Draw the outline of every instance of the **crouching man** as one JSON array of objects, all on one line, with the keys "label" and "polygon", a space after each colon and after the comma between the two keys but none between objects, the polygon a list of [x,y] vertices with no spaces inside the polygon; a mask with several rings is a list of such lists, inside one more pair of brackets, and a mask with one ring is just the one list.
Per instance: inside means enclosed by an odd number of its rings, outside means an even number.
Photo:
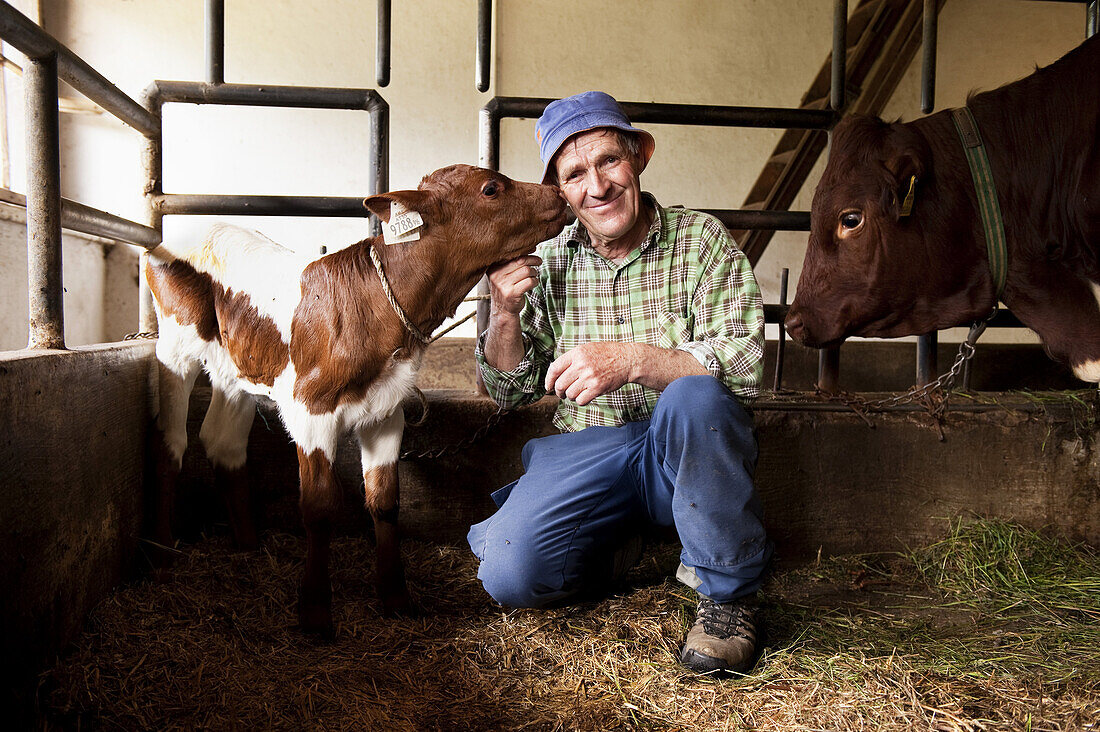
[{"label": "crouching man", "polygon": [[717,219],[688,209],[662,208],[638,181],[656,146],[651,134],[633,127],[613,97],[589,91],[548,105],[536,128],[546,183],[557,184],[578,220],[533,254],[490,269],[491,316],[475,352],[488,391],[501,406],[516,407],[552,392],[562,398],[553,421],[563,434],[532,440],[523,449],[524,476],[493,494],[498,512],[470,529],[468,540],[480,563],[478,575],[488,593],[506,607],[545,607],[596,595],[639,554],[639,534],[646,524],[676,528],[683,545],[677,578],[699,593],[697,617],[682,649],[681,660],[690,670],[745,672],[752,664],[758,639],[752,601],[772,551],[761,521],[761,506],[752,481],[758,451],[752,419],[744,404],[757,395],[763,359],[763,313],[759,291],[747,259]]}]

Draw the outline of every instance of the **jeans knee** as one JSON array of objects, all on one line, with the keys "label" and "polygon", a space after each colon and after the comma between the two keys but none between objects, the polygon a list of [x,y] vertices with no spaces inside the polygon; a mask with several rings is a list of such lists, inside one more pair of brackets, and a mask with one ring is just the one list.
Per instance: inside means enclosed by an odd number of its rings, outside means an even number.
[{"label": "jeans knee", "polygon": [[552,579],[546,571],[546,560],[535,552],[523,549],[515,544],[508,544],[508,551],[494,552],[486,551],[477,573],[486,592],[502,605],[517,608],[538,608],[546,606],[562,596],[560,590],[555,588]]},{"label": "jeans knee", "polygon": [[675,418],[679,416],[698,418],[717,411],[727,415],[731,409],[744,413],[743,409],[731,391],[718,379],[710,375],[693,375],[677,378],[668,385],[659,397],[653,418]]}]

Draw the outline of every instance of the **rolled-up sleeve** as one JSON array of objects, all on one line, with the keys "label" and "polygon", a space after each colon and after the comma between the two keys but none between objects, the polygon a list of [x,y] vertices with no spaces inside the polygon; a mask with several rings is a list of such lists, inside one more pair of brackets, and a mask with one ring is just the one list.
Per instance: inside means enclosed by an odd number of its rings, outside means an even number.
[{"label": "rolled-up sleeve", "polygon": [[475,348],[475,358],[488,394],[501,408],[510,409],[532,403],[545,395],[544,379],[549,366],[553,359],[555,339],[543,306],[534,303],[544,303],[541,287],[537,287],[529,293],[520,319],[525,355],[516,367],[508,371],[501,371],[488,363],[484,355],[486,332],[478,338]]},{"label": "rolled-up sleeve", "polygon": [[692,297],[692,312],[694,316],[694,339],[676,347],[693,355],[712,374],[743,400],[750,401],[758,396],[763,375],[764,325],[762,298],[747,258],[733,243],[724,241],[720,237],[711,242],[710,256],[702,261],[703,275]]}]

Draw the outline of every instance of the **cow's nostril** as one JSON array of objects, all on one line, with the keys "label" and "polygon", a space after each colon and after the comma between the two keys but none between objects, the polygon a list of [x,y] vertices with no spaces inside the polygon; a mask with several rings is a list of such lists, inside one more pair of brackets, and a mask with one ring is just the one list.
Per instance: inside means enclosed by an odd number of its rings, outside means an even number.
[{"label": "cow's nostril", "polygon": [[793,336],[803,328],[802,318],[796,314],[789,314],[783,324],[788,334]]}]

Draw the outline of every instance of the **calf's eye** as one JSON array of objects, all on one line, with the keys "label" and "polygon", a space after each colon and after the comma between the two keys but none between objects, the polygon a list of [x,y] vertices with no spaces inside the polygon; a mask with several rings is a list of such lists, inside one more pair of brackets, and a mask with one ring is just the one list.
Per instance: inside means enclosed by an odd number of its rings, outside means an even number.
[{"label": "calf's eye", "polygon": [[858,228],[863,222],[863,213],[857,210],[849,210],[841,213],[839,218],[842,229],[847,230],[852,230]]},{"label": "calf's eye", "polygon": [[487,197],[491,198],[496,196],[499,191],[499,186],[497,182],[493,181],[489,181],[482,187],[482,194]]}]

